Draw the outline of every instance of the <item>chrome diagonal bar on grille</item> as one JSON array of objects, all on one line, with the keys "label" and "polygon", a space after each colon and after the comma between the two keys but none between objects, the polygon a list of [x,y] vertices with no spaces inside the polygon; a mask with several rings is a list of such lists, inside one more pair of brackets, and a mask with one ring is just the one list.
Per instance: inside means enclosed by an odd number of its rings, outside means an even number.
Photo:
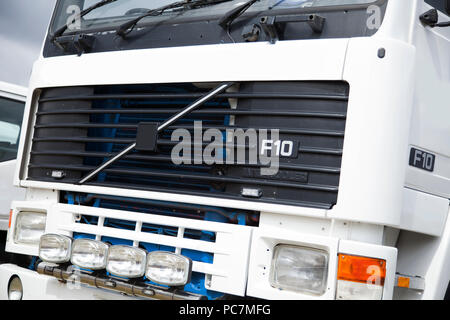
[{"label": "chrome diagonal bar on grille", "polygon": [[[229,82],[227,83],[223,83],[193,103],[189,105],[184,109],[167,120],[163,123],[157,128],[157,132],[161,132],[168,127],[181,118],[195,110],[219,94],[223,92],[232,86],[235,82]],[[83,179],[78,182],[78,184],[83,184],[87,182],[93,178],[99,173],[114,163],[119,160],[133,150],[136,146],[136,142],[127,147],[115,156],[107,161],[84,177]]]}]

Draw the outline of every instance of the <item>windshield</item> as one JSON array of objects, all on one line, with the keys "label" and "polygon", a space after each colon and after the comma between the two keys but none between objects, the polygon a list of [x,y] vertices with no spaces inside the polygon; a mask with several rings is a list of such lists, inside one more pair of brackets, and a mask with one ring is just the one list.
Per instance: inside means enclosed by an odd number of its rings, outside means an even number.
[{"label": "windshield", "polygon": [[[101,0],[59,0],[55,17],[52,27],[52,32],[68,23],[68,32],[93,29],[98,28],[113,28],[150,10],[175,2],[177,0],[118,0],[94,10],[77,21],[73,20],[81,11],[99,2]],[[278,10],[282,9],[333,6],[343,6],[372,3],[376,0],[260,0],[248,9],[247,12],[257,12],[269,10]],[[245,0],[232,0],[221,3],[191,10],[184,10],[176,9],[166,11],[160,16],[153,16],[143,19],[142,24],[151,20],[159,21],[170,18],[185,17],[199,18],[213,16],[222,15],[245,2]]]}]

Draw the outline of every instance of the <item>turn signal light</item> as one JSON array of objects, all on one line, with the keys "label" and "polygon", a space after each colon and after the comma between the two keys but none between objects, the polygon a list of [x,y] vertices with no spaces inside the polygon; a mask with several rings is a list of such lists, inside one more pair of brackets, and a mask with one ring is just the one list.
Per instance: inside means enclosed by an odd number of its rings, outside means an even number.
[{"label": "turn signal light", "polygon": [[386,261],[381,259],[362,257],[343,254],[338,254],[338,280],[342,280],[378,285],[383,286],[384,284],[386,273]]},{"label": "turn signal light", "polygon": [[386,274],[386,261],[381,259],[363,257],[343,254],[338,254],[338,266],[336,299],[341,300],[380,300],[383,296],[383,291]]},{"label": "turn signal light", "polygon": [[13,211],[11,208],[9,215],[9,219],[8,228],[10,229],[11,228],[11,224],[13,212]]}]

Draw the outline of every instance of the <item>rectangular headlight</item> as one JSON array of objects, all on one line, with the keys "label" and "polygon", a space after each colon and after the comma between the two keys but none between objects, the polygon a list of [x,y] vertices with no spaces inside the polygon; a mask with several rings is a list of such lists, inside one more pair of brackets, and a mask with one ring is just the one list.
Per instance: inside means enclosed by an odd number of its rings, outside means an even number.
[{"label": "rectangular headlight", "polygon": [[102,242],[89,239],[76,239],[73,243],[72,250],[71,263],[79,267],[88,269],[95,270],[105,269],[107,260],[108,252],[109,245]]},{"label": "rectangular headlight", "polygon": [[270,274],[270,285],[276,288],[298,292],[320,295],[325,293],[327,284],[328,264],[328,254],[326,251],[310,248],[287,245],[279,245],[275,247]]},{"label": "rectangular headlight", "polygon": [[155,251],[148,254],[147,259],[146,277],[150,280],[156,283],[171,286],[181,286],[187,284],[190,280],[192,268],[192,261],[187,257],[169,252]]},{"label": "rectangular headlight", "polygon": [[23,211],[18,213],[16,220],[15,227],[14,242],[24,244],[38,244],[40,240],[41,235],[43,235],[45,231],[46,219],[46,214],[39,212],[31,212]]},{"label": "rectangular headlight", "polygon": [[146,263],[146,252],[139,248],[122,245],[117,245],[109,247],[108,254],[106,270],[110,273],[117,276],[121,277],[132,278],[136,278],[144,276]]},{"label": "rectangular headlight", "polygon": [[72,239],[66,236],[60,235],[50,234],[46,234],[41,236],[39,248],[39,256],[43,261],[53,263],[64,263],[70,261]]}]

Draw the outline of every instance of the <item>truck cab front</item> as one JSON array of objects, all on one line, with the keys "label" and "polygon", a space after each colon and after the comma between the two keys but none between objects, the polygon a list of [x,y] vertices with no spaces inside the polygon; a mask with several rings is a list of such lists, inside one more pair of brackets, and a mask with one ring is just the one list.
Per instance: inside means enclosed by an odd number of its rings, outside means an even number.
[{"label": "truck cab front", "polygon": [[[1,295],[6,293],[12,276],[20,277],[24,299],[124,297],[159,299],[217,299],[226,296],[271,299],[392,299],[400,277],[420,285],[410,287],[429,297],[439,297],[444,292],[440,286],[422,287],[426,272],[417,280],[413,271],[397,267],[402,235],[419,234],[445,241],[449,228],[446,224],[449,194],[446,161],[450,154],[441,143],[430,145],[428,133],[447,138],[450,130],[443,124],[449,85],[449,29],[426,25],[419,17],[433,8],[427,0],[408,0],[214,1],[124,1],[58,0],[39,61],[34,65],[24,119],[15,183],[27,191],[26,201],[13,201],[6,251],[28,258],[27,263],[0,265]],[[425,158],[413,167],[408,161],[412,149],[425,151]],[[431,110],[426,108],[425,97],[437,97]],[[448,20],[444,7],[437,7],[440,21]],[[431,208],[434,222],[420,223]],[[432,182],[425,184],[416,176],[423,174]]]}]

